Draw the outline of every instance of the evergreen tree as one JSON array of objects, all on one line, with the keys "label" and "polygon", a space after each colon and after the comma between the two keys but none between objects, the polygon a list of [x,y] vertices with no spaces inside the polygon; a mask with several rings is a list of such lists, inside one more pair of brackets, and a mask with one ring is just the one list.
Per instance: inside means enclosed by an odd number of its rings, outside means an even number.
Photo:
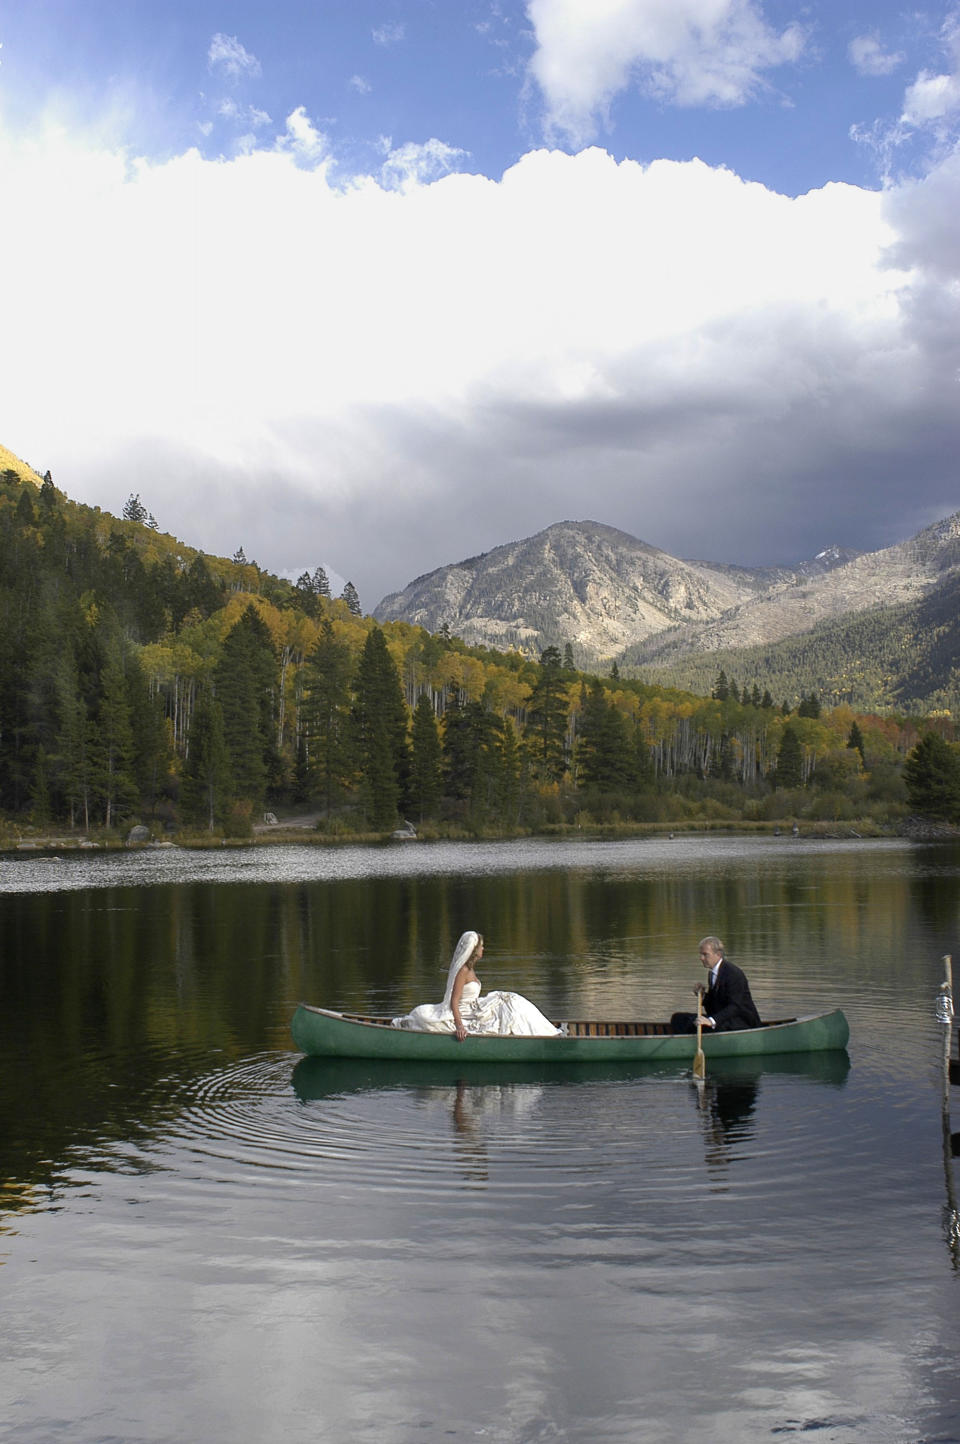
[{"label": "evergreen tree", "polygon": [[318,565],[314,571],[312,580],[314,592],[317,597],[324,600],[329,600],[331,596],[331,591],[329,582],[326,571],[322,565]]},{"label": "evergreen tree", "polygon": [[361,780],[361,794],[367,818],[375,829],[382,830],[395,826],[399,807],[406,802],[410,766],[407,733],[408,715],[398,670],[389,652],[382,629],[374,627],[368,635],[360,658],[354,685],[353,731]]},{"label": "evergreen tree", "polygon": [[168,775],[170,759],[170,743],[162,701],[158,695],[152,694],[138,662],[133,658],[127,669],[127,688],[131,711],[131,725],[133,745],[133,773],[141,803],[147,810],[152,810],[165,787]]},{"label": "evergreen tree", "polygon": [[124,669],[118,655],[114,653],[108,659],[101,674],[101,692],[97,715],[97,726],[93,738],[93,774],[95,795],[101,803],[105,827],[110,828],[138,802],[134,771],[134,743],[130,705]]},{"label": "evergreen tree", "polygon": [[181,810],[185,820],[203,824],[212,832],[218,823],[222,823],[230,801],[233,786],[221,707],[208,690],[204,689],[197,698],[192,714],[187,753],[181,774],[180,797]]},{"label": "evergreen tree", "polygon": [[31,498],[30,491],[25,488],[20,495],[15,512],[17,523],[20,528],[33,527],[37,521],[35,509]]},{"label": "evergreen tree", "polygon": [[44,826],[50,822],[52,814],[50,784],[46,750],[42,745],[37,748],[34,766],[31,793],[31,817],[36,826]]},{"label": "evergreen tree", "polygon": [[54,674],[59,722],[57,751],[54,759],[58,790],[63,800],[70,827],[75,827],[79,815],[85,829],[89,829],[92,779],[91,733],[88,722],[86,705],[82,696],[76,662],[72,650],[65,650],[60,657]]},{"label": "evergreen tree", "polygon": [[316,603],[316,595],[311,574],[305,571],[297,579],[294,589],[297,595],[297,605],[307,615],[312,617],[316,615],[317,610]]},{"label": "evergreen tree", "polygon": [[51,473],[47,471],[44,476],[39,495],[40,506],[48,515],[57,508],[58,502],[57,494],[52,479]]},{"label": "evergreen tree", "polygon": [[723,702],[728,701],[730,694],[729,683],[725,671],[722,668],[718,673],[710,696],[715,700]]},{"label": "evergreen tree", "polygon": [[324,618],[316,645],[307,658],[304,669],[304,694],[301,710],[308,786],[322,801],[327,812],[337,803],[352,774],[351,727],[351,683],[354,667],[352,654],[348,645],[336,638],[330,618]]},{"label": "evergreen tree", "polygon": [[855,750],[859,753],[861,764],[865,763],[864,741],[862,733],[855,719],[851,725],[847,743],[847,748],[851,750]]},{"label": "evergreen tree", "polygon": [[352,582],[347,581],[341,594],[341,600],[345,601],[351,614],[359,617],[362,615],[361,606],[358,594]]},{"label": "evergreen tree", "polygon": [[783,731],[778,752],[775,779],[775,786],[780,789],[799,788],[803,782],[803,755],[801,742],[795,728],[788,724]]},{"label": "evergreen tree", "polygon": [[131,494],[124,505],[122,511],[122,515],[124,520],[140,523],[147,523],[149,515],[148,510],[141,502],[139,494]]},{"label": "evergreen tree", "polygon": [[191,611],[197,611],[203,617],[208,617],[221,608],[224,602],[225,590],[223,583],[212,576],[203,556],[197,553],[184,573],[182,582],[183,606],[181,616]]},{"label": "evergreen tree", "polygon": [[435,815],[441,795],[441,761],[442,753],[440,737],[432,701],[428,693],[424,691],[419,696],[413,715],[411,748],[412,756],[410,795],[413,806],[418,812],[420,822]]},{"label": "evergreen tree", "polygon": [[565,671],[574,671],[575,667],[572,644],[568,642],[564,645],[563,662],[563,667]]},{"label": "evergreen tree", "polygon": [[578,740],[578,757],[580,765],[580,779],[583,785],[596,787],[603,792],[622,792],[631,789],[636,777],[636,762],[623,715],[606,693],[599,679],[594,677],[582,705],[580,733]]},{"label": "evergreen tree", "polygon": [[526,739],[536,771],[540,777],[549,780],[559,780],[566,769],[565,746],[568,712],[565,684],[562,674],[560,653],[556,647],[549,647],[541,653],[539,678],[531,692],[527,704],[527,720]]},{"label": "evergreen tree", "polygon": [[222,711],[225,738],[233,777],[238,797],[255,804],[262,802],[268,788],[278,784],[280,767],[274,739],[274,711],[278,669],[276,653],[269,632],[256,607],[251,603],[225,638],[214,676],[216,698]]},{"label": "evergreen tree", "polygon": [[450,797],[465,802],[467,814],[474,823],[482,824],[509,807],[515,786],[515,779],[506,758],[512,751],[503,720],[475,700],[462,705],[457,699],[447,710],[444,721],[443,758],[446,791]]},{"label": "evergreen tree", "polygon": [[960,747],[947,742],[936,732],[928,731],[908,755],[903,770],[910,806],[921,815],[956,822],[960,821]]}]

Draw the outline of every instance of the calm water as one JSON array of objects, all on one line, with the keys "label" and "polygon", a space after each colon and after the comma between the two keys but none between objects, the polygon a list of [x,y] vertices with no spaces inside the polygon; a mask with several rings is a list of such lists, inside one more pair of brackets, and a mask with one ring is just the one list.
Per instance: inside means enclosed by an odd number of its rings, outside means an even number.
[{"label": "calm water", "polygon": [[[943,952],[960,955],[960,849],[767,838],[365,849],[3,857],[0,868],[0,1440],[23,1444],[187,1441],[232,1444],[314,1441],[773,1441],[791,1435],[874,1444],[960,1439],[960,1244],[950,1231],[957,1164],[944,1155],[941,1027],[933,1017]],[[439,996],[454,940],[469,925],[485,932],[484,985],[518,988],[552,1015],[663,1015],[689,1004],[700,934],[716,930],[748,973],[762,1014],[845,1007],[853,1030],[848,1053],[733,1071],[710,1067],[702,1098],[683,1069],[484,1072],[469,1065],[414,1071],[301,1060],[289,1044],[288,1021],[298,999],[394,1013]]]}]

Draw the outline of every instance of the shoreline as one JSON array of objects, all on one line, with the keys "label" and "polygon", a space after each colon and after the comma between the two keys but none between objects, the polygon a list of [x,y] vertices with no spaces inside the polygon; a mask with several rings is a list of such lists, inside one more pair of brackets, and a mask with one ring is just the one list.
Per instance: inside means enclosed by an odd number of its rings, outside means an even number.
[{"label": "shoreline", "polygon": [[553,824],[541,829],[520,829],[511,832],[430,827],[400,836],[383,832],[323,833],[311,822],[288,820],[256,825],[250,837],[227,837],[220,834],[181,833],[131,838],[132,829],[125,835],[93,831],[71,834],[23,829],[11,838],[0,837],[0,856],[30,853],[151,851],[178,848],[186,850],[235,849],[284,846],[334,847],[427,844],[438,842],[512,842],[527,838],[588,841],[636,838],[673,838],[692,835],[793,837],[809,840],[872,840],[898,838],[919,843],[960,840],[960,828],[950,824],[910,816],[895,824],[879,823],[870,817],[848,821],[819,821],[800,824],[795,834],[792,822],[756,822],[729,820],[689,820],[672,823],[597,824],[584,827],[573,824]]}]

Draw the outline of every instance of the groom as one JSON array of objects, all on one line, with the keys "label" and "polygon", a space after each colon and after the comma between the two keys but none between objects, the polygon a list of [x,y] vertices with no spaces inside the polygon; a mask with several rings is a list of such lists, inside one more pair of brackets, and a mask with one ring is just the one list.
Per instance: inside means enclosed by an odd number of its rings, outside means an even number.
[{"label": "groom", "polygon": [[[699,957],[704,968],[709,970],[710,980],[705,992],[701,983],[693,991],[703,993],[703,1009],[702,1026],[720,1032],[763,1026],[752,999],[747,978],[742,970],[725,958],[723,943],[713,935],[700,940]],[[671,1031],[675,1033],[691,1033],[696,1031],[697,1015],[684,1012],[673,1013],[671,1020]]]}]

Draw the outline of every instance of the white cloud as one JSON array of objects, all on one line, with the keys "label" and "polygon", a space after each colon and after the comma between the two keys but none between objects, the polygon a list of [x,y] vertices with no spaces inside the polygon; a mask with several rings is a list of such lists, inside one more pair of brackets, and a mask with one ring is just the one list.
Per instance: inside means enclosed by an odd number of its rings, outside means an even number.
[{"label": "white cloud", "polygon": [[399,43],[405,39],[405,27],[403,23],[386,23],[373,29],[371,33],[374,41],[377,45],[385,46]]},{"label": "white cloud", "polygon": [[942,122],[948,121],[960,111],[960,11],[953,11],[947,18],[941,30],[942,49],[951,66],[947,73],[935,73],[924,69],[905,93],[901,123],[909,127],[942,129]]},{"label": "white cloud", "polygon": [[762,87],[765,71],[799,58],[806,37],[795,23],[778,33],[766,21],[756,0],[527,0],[527,8],[538,46],[529,67],[545,100],[547,129],[580,143],[593,137],[616,95],[633,85],[668,103],[684,106],[733,106],[745,103]]},{"label": "white cloud", "polygon": [[64,128],[36,126],[26,139],[0,130],[0,191],[10,212],[33,223],[0,231],[0,300],[11,345],[0,350],[5,445],[47,468],[69,493],[115,511],[136,490],[164,527],[209,550],[230,553],[240,541],[266,566],[301,568],[320,556],[355,581],[367,606],[420,572],[568,516],[590,515],[671,549],[726,560],[789,560],[832,539],[859,546],[907,534],[906,514],[953,510],[958,432],[955,222],[960,172],[945,166],[910,196],[832,185],[793,200],[698,162],[615,163],[604,151],[528,153],[498,181],[455,171],[424,182],[457,162],[452,146],[388,147],[384,174],[335,185],[328,141],[300,108],[276,139],[229,160],[206,161],[194,150],[162,163],[136,162]]},{"label": "white cloud", "polygon": [[243,76],[254,78],[261,75],[261,66],[257,58],[246,50],[236,37],[217,32],[212,38],[208,52],[208,66],[211,72],[219,72],[233,79]]},{"label": "white cloud", "polygon": [[369,81],[362,75],[356,74],[351,76],[348,82],[349,86],[358,93],[364,95],[371,93],[372,87]]},{"label": "white cloud", "polygon": [[406,189],[414,185],[420,185],[436,179],[454,169],[458,160],[467,153],[435,138],[422,143],[410,143],[394,148],[388,138],[380,141],[386,157],[380,171],[381,182],[388,188]]},{"label": "white cloud", "polygon": [[859,74],[872,77],[882,77],[891,74],[903,64],[905,58],[902,52],[885,51],[877,35],[867,34],[853,39],[848,48],[848,54],[852,64]]},{"label": "white cloud", "polygon": [[314,165],[327,158],[329,153],[327,137],[316,128],[303,107],[299,106],[287,117],[284,134],[277,138],[276,149],[293,154],[302,165]]},{"label": "white cloud", "polygon": [[902,119],[905,124],[921,128],[950,116],[960,108],[960,74],[933,74],[923,71],[905,93]]}]

